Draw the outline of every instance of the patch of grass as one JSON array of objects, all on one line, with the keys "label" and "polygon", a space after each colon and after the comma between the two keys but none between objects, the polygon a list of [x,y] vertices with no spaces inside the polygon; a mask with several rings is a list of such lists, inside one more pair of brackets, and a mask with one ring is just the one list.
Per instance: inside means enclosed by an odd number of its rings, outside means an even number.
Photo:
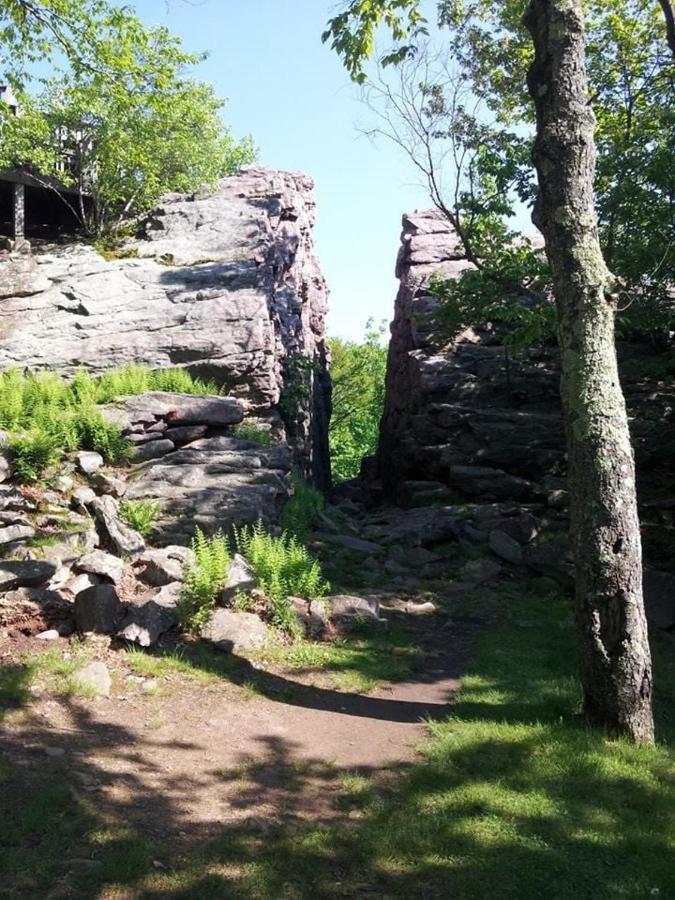
[{"label": "patch of grass", "polygon": [[269,431],[253,423],[242,422],[232,428],[232,433],[236,438],[266,447],[273,446],[274,442],[272,435]]},{"label": "patch of grass", "polygon": [[71,697],[75,696],[91,698],[96,696],[95,690],[91,687],[81,683],[74,677],[77,670],[91,661],[92,656],[86,646],[76,646],[72,650],[64,651],[59,648],[50,648],[44,652],[27,654],[23,659],[31,674],[31,679],[36,682],[48,692],[56,696]]},{"label": "patch of grass", "polygon": [[326,674],[335,688],[346,691],[365,694],[390,681],[400,681],[421,667],[423,661],[419,649],[411,643],[408,633],[401,627],[394,626],[385,634],[372,634],[361,637],[352,637],[326,642],[319,642],[297,639],[290,645],[272,641],[265,649],[258,652],[256,658],[305,674]]},{"label": "patch of grass", "polygon": [[26,664],[20,665],[13,664],[0,667],[0,723],[8,715],[11,710],[20,708],[28,703],[31,698],[30,686],[34,675],[32,667]]},{"label": "patch of grass", "polygon": [[245,557],[253,569],[259,588],[268,600],[270,619],[273,625],[290,634],[298,634],[299,627],[288,597],[298,597],[309,599],[324,597],[330,588],[323,578],[319,563],[311,557],[306,549],[295,536],[284,533],[278,537],[270,536],[259,521],[255,526],[235,529],[235,541],[238,552]]},{"label": "patch of grass", "polygon": [[230,560],[229,545],[223,533],[219,531],[211,537],[207,537],[198,527],[191,543],[194,559],[188,566],[184,584],[180,612],[182,621],[191,632],[198,633],[209,621],[213,613],[219,593],[223,590],[227,581]]},{"label": "patch of grass", "polygon": [[296,475],[293,479],[293,492],[291,496],[286,502],[282,510],[279,521],[283,530],[294,536],[301,542],[306,542],[309,535],[316,523],[320,512],[324,509],[325,501],[321,493]]},{"label": "patch of grass", "polygon": [[122,500],[119,507],[120,517],[128,524],[138,532],[145,538],[149,536],[155,521],[161,510],[161,504],[157,501],[139,499],[135,500]]},{"label": "patch of grass", "polygon": [[[211,671],[216,660],[209,659],[208,667],[203,665],[205,652],[198,648],[190,655],[180,650],[156,655],[134,647],[129,647],[126,651],[126,662],[133,673],[139,676],[157,679],[166,679],[178,676],[196,680],[204,684],[214,683],[219,677],[215,671]],[[226,660],[221,654],[221,661]]]}]

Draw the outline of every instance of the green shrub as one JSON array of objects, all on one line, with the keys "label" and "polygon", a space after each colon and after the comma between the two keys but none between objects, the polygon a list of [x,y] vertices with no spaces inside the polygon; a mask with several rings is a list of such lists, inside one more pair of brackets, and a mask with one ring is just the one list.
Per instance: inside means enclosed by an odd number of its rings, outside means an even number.
[{"label": "green shrub", "polygon": [[49,434],[38,429],[33,430],[16,435],[10,439],[9,444],[13,470],[16,476],[22,483],[31,483],[39,480],[44,471],[48,468],[57,464],[62,456],[62,449],[55,445]]},{"label": "green shrub", "polygon": [[275,537],[266,532],[260,521],[254,526],[235,529],[235,541],[237,549],[247,560],[253,570],[260,589],[268,600],[270,619],[273,625],[291,634],[297,633],[299,628],[288,598],[292,596],[310,599],[325,596],[329,589],[329,584],[324,580],[319,563],[310,556],[306,548],[292,535],[284,533],[280,537]]},{"label": "green shrub", "polygon": [[137,531],[145,538],[149,536],[153,525],[161,509],[161,504],[157,501],[145,500],[140,499],[136,500],[124,500],[120,503],[119,510],[121,516],[124,521]]},{"label": "green shrub", "polygon": [[239,439],[254,443],[264,447],[272,446],[274,442],[270,432],[253,423],[248,423],[244,422],[237,425],[232,428],[232,434]]},{"label": "green shrub", "polygon": [[324,495],[297,476],[293,476],[293,493],[284,505],[280,517],[280,523],[283,530],[287,533],[295,536],[300,542],[304,542],[317,521],[319,513],[323,510],[325,504]]},{"label": "green shrub", "polygon": [[181,618],[188,629],[196,633],[210,620],[219,594],[223,589],[227,581],[230,559],[228,542],[221,530],[211,537],[207,537],[198,527],[190,546],[194,554],[194,559],[187,567],[180,610]]}]

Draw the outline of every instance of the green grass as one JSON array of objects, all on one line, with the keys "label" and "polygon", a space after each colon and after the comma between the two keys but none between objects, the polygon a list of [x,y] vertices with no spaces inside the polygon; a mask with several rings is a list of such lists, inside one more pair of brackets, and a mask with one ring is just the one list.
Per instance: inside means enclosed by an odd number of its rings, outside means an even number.
[{"label": "green grass", "polygon": [[85,647],[71,644],[69,651],[65,652],[59,648],[51,648],[41,653],[26,654],[23,661],[30,675],[30,683],[37,683],[52,695],[64,697],[85,697],[92,698],[96,696],[95,690],[81,683],[74,677],[77,670],[92,660],[92,654]]},{"label": "green grass", "polygon": [[199,394],[216,393],[217,387],[194,379],[183,369],[148,370],[138,366],[129,366],[95,378],[81,369],[70,382],[50,371],[26,373],[13,369],[0,374],[0,428],[9,432],[9,446],[15,478],[26,483],[38,481],[47,470],[58,464],[65,454],[80,449],[97,450],[108,463],[122,463],[131,460],[134,447],[123,435],[119,427],[105,421],[97,406],[108,403],[120,396],[138,394],[152,390]]},{"label": "green grass", "polygon": [[422,659],[419,649],[410,642],[410,637],[403,628],[393,625],[385,635],[369,634],[326,642],[319,642],[297,639],[291,644],[273,642],[253,657],[304,675],[325,675],[332,685],[339,690],[357,693],[368,693],[386,682],[401,680],[421,667]]},{"label": "green grass", "polygon": [[139,676],[157,679],[187,678],[205,684],[212,684],[217,682],[219,678],[225,676],[229,668],[229,658],[222,655],[217,656],[200,646],[191,649],[190,656],[180,650],[166,652],[161,655],[155,655],[136,648],[127,648],[126,653],[126,662],[132,672]]}]

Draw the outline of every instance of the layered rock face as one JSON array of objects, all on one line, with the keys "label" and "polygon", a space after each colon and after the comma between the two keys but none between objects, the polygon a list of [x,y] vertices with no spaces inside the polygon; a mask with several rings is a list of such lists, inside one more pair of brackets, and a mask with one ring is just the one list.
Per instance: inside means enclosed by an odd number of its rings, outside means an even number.
[{"label": "layered rock face", "polygon": [[[405,216],[397,269],[400,282],[389,350],[385,404],[377,462],[378,474],[389,497],[410,508],[431,503],[476,503],[488,506],[483,515],[534,516],[546,530],[564,536],[566,524],[565,438],[559,398],[559,371],[557,347],[543,345],[511,357],[503,346],[503,332],[492,326],[468,329],[446,344],[435,338],[428,316],[436,302],[428,293],[429,280],[435,271],[453,277],[469,266],[455,234],[434,210]],[[619,343],[619,358],[638,470],[638,487],[646,560],[659,567],[671,567],[675,497],[675,391],[667,374],[668,354],[659,355],[647,340]],[[478,518],[473,538],[490,542],[491,549],[503,558],[520,557],[494,535],[495,523],[481,535]],[[557,560],[536,560],[539,569],[550,573]],[[552,554],[562,560],[566,552],[563,541]],[[552,548],[555,543],[548,540],[536,552]]]},{"label": "layered rock face", "polygon": [[312,180],[303,175],[252,167],[222,181],[212,196],[171,196],[146,220],[144,237],[125,246],[127,257],[107,261],[92,248],[77,244],[29,256],[12,256],[0,262],[0,368],[51,368],[68,375],[82,365],[96,372],[134,362],[154,368],[180,366],[205,379],[215,380],[231,396],[241,401],[247,414],[258,414],[279,406],[285,416],[296,466],[322,488],[330,481],[327,438],[330,396],[324,326],[327,303],[326,285],[313,251],[314,202]]}]

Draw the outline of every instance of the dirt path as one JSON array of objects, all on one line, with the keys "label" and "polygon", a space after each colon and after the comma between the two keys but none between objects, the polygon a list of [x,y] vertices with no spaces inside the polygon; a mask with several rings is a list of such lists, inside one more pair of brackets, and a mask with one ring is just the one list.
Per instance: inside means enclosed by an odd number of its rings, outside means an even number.
[{"label": "dirt path", "polygon": [[68,782],[72,792],[102,814],[141,829],[147,837],[171,848],[195,843],[248,820],[264,831],[270,824],[297,819],[326,820],[336,815],[346,778],[356,773],[367,778],[389,767],[406,766],[416,755],[415,745],[425,736],[422,720],[444,716],[457,691],[476,624],[451,622],[442,611],[413,622],[425,659],[421,673],[363,696],[309,683],[303,675],[265,673],[242,659],[228,678],[204,685],[175,678],[152,697],[123,680],[109,700],[39,698],[25,715],[5,728],[4,749],[11,762]]}]

